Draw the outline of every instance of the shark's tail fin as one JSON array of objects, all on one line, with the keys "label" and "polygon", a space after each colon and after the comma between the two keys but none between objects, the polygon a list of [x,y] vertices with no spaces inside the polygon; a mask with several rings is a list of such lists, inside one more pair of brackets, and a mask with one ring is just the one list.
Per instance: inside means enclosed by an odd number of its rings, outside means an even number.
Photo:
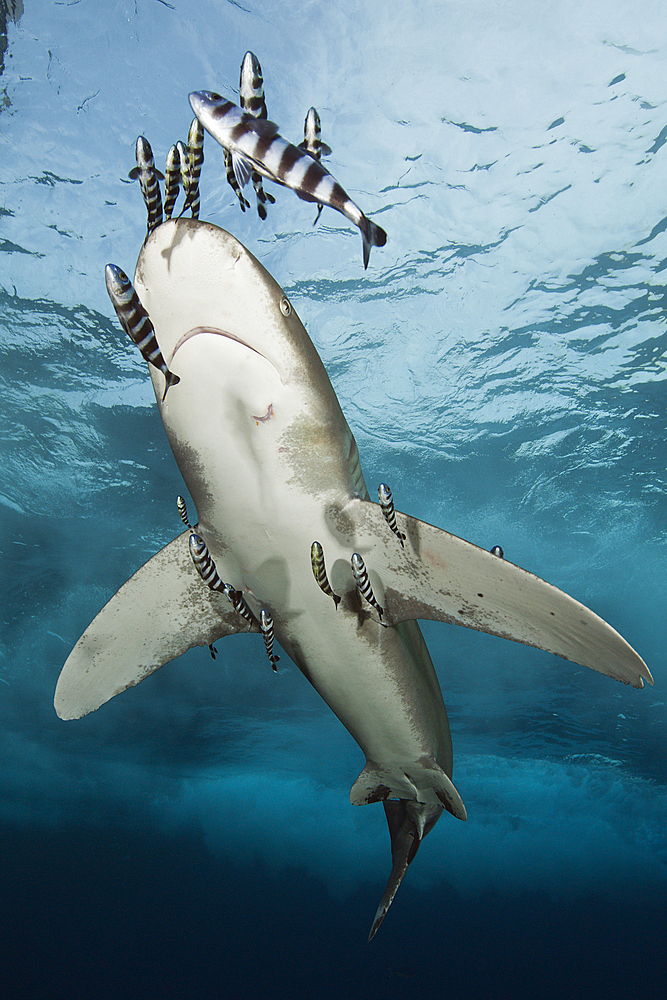
[{"label": "shark's tail fin", "polygon": [[381,767],[372,762],[367,763],[350,791],[350,801],[354,806],[382,801],[390,832],[392,856],[392,868],[388,883],[377,910],[368,940],[374,937],[423,838],[432,828],[445,809],[461,820],[467,819],[466,809],[459,794],[451,780],[437,762],[431,758],[422,759],[399,767]]},{"label": "shark's tail fin", "polygon": [[365,217],[361,226],[363,245],[363,254],[364,270],[368,265],[370,255],[371,247],[376,246],[380,247],[386,245],[387,236],[386,232],[380,227]]},{"label": "shark's tail fin", "polygon": [[383,802],[391,839],[392,868],[388,882],[375,915],[369,935],[368,941],[372,940],[385,917],[388,910],[409,866],[416,854],[421,841],[435,824],[442,812],[442,807],[422,804],[417,802],[403,800],[393,801]]}]

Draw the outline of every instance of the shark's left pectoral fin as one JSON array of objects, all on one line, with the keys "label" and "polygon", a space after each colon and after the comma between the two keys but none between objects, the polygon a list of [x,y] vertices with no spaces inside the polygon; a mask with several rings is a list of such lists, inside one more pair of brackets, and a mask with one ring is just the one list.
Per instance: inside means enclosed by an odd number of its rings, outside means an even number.
[{"label": "shark's left pectoral fin", "polygon": [[407,537],[403,549],[387,524],[379,505],[369,501],[353,500],[344,508],[343,517],[351,520],[356,544],[363,556],[372,581],[374,570],[385,592],[379,598],[384,607],[385,620],[392,624],[411,619],[432,619],[468,627],[548,651],[638,688],[654,683],[650,671],[640,656],[613,628],[588,608],[531,573],[471,543],[408,515],[396,513],[399,528]]},{"label": "shark's left pectoral fin", "polygon": [[138,683],[155,670],[196,645],[209,645],[223,636],[237,632],[260,631],[257,624],[251,625],[237,614],[227,597],[208,588],[197,573],[189,553],[188,539],[190,532],[186,531],[166,546],[136,572],[116,593],[99,613],[74,647],[61,672],[56,689],[54,703],[58,716],[63,719],[79,718],[95,710],[117,694]]}]

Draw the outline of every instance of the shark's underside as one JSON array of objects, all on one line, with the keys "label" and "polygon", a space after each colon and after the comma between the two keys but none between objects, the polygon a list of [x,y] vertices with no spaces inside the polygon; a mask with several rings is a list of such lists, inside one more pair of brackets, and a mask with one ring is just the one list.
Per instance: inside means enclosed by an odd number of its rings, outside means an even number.
[{"label": "shark's underside", "polygon": [[[452,781],[452,742],[440,687],[416,620],[422,618],[462,625],[543,649],[639,688],[653,679],[642,659],[613,628],[580,603],[530,573],[466,541],[402,513],[395,515],[405,544],[390,529],[379,505],[371,502],[361,473],[356,445],[317,352],[286,296],[261,264],[233,237],[211,224],[186,219],[161,224],[148,239],[136,264],[135,287],[170,371],[179,377],[163,400],[165,381],[162,372],[149,368],[169,441],[198,512],[198,527],[222,578],[242,593],[256,620],[249,626],[224,595],[207,588],[189,557],[188,531],[173,540],[121,587],[84,633],[64,665],[54,697],[60,718],[80,718],[193,646],[209,644],[225,635],[258,630],[261,610],[270,610],[278,641],[360,745],[367,761],[349,796],[354,804],[383,801],[391,836],[393,869],[370,934],[375,933],[421,840],[445,810],[465,820],[465,807]],[[311,545],[316,540],[322,545],[333,600],[317,584],[311,563]],[[362,556],[375,605],[361,593],[350,562],[353,552]]]}]

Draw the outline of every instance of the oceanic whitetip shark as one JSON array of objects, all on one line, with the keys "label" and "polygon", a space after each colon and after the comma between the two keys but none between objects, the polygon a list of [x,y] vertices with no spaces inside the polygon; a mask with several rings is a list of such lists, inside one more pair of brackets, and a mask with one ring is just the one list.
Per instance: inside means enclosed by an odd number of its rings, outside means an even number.
[{"label": "oceanic whitetip shark", "polygon": [[[158,406],[172,450],[197,509],[196,534],[204,540],[221,578],[242,594],[256,621],[241,618],[226,595],[206,587],[191,559],[188,530],[173,540],[126,582],[93,621],[70,654],[55,689],[55,709],[63,720],[84,716],[190,648],[247,630],[258,632],[264,609],[273,617],[275,637],[361,747],[367,761],[349,796],[353,805],[383,801],[390,833],[393,867],[369,935],[374,936],[419,845],[445,810],[463,820],[467,812],[452,780],[452,743],[443,697],[416,619],[432,619],[473,628],[552,652],[639,688],[653,679],[645,663],[616,631],[577,601],[505,559],[397,511],[397,535],[367,492],[354,440],[319,355],[287,297],[269,273],[233,236],[211,224],[182,218],[162,223],[147,239],[138,261],[133,285],[150,319],[172,383],[167,386],[164,371],[149,365]],[[320,542],[330,588],[324,593],[311,566],[311,546]],[[355,579],[351,562],[366,567],[367,581]]]}]

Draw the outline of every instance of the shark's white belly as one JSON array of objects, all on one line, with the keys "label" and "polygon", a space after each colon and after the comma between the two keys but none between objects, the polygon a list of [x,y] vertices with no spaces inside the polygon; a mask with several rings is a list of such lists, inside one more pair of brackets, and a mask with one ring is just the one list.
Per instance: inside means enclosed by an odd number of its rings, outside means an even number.
[{"label": "shark's white belly", "polygon": [[[242,592],[257,617],[264,606],[273,615],[276,637],[358,743],[368,759],[393,768],[407,798],[416,793],[405,777],[405,770],[422,758],[433,759],[451,776],[451,741],[444,703],[428,652],[415,622],[388,629],[379,622],[377,612],[351,592],[339,607],[319,589],[311,568],[310,551],[313,540],[322,544],[334,589],[338,580],[349,592],[350,558],[357,545],[340,514],[352,496],[367,496],[354,440],[341,414],[332,413],[339,426],[331,430],[332,411],[321,409],[305,387],[283,383],[275,368],[266,359],[241,344],[214,333],[198,333],[179,348],[169,364],[182,381],[171,389],[161,412],[170,442],[197,508],[199,527],[223,580]],[[382,600],[382,585],[369,568],[378,599]]]}]

